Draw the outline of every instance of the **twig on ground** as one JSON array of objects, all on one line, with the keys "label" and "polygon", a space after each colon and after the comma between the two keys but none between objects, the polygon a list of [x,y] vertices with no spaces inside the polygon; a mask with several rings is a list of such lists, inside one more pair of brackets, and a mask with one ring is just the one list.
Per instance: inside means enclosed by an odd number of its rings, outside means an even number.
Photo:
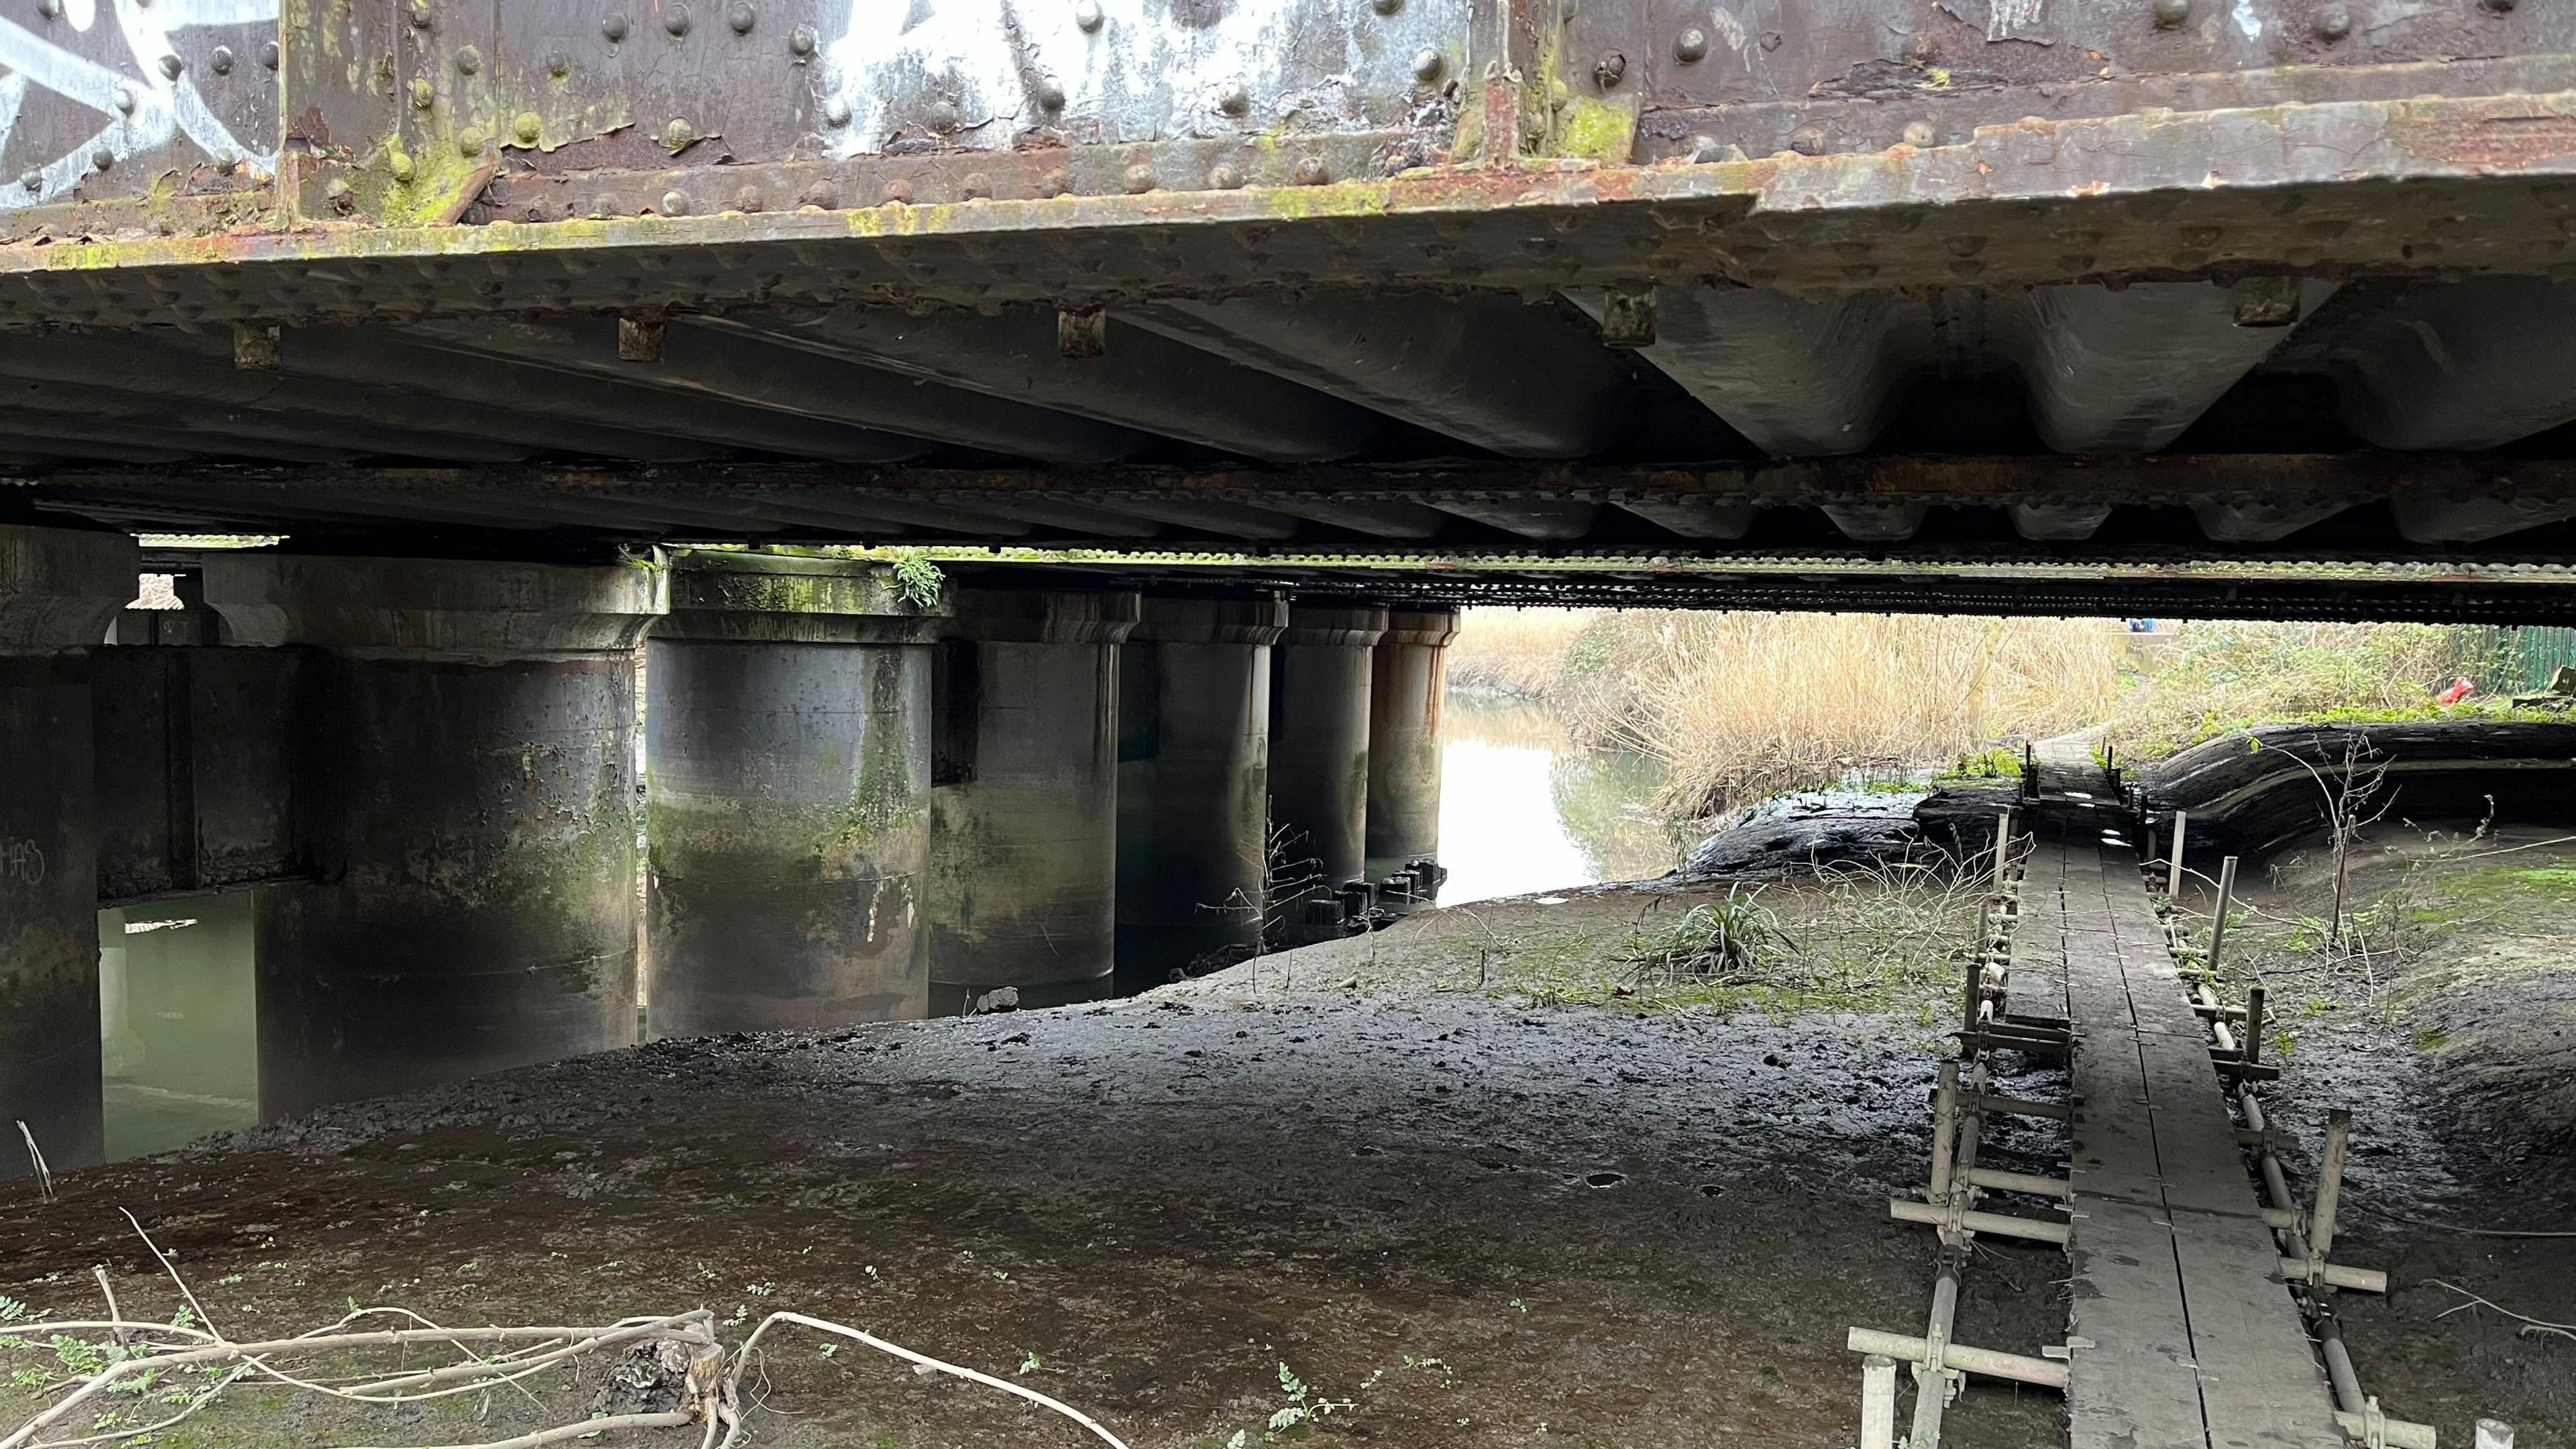
[{"label": "twig on ground", "polygon": [[2522,1336],[2549,1334],[2576,1341],[2576,1324],[2555,1323],[2531,1317],[2511,1310],[2445,1280],[2427,1280],[2429,1284],[2461,1295],[2468,1300],[2434,1316],[2438,1318],[2479,1306],[2489,1308],[2527,1326],[2521,1330]]},{"label": "twig on ground", "polygon": [[767,1316],[741,1344],[725,1386],[726,1415],[734,1422],[723,1443],[728,1449],[739,1441],[746,1426],[734,1408],[739,1381],[760,1339],[772,1326],[785,1322],[844,1337],[923,1367],[995,1388],[1050,1410],[1081,1425],[1113,1449],[1129,1449],[1119,1438],[1091,1417],[1059,1401],[1008,1381],[930,1357],[848,1326],[783,1310]]},{"label": "twig on ground", "polygon": [[39,1185],[41,1200],[46,1203],[52,1203],[57,1199],[49,1167],[27,1123],[23,1120],[16,1120],[16,1125],[21,1135]]},{"label": "twig on ground", "polygon": [[663,1411],[600,1417],[532,1432],[503,1440],[457,1445],[433,1446],[429,1449],[536,1449],[541,1446],[617,1430],[683,1427],[695,1421],[694,1414],[678,1411]]}]

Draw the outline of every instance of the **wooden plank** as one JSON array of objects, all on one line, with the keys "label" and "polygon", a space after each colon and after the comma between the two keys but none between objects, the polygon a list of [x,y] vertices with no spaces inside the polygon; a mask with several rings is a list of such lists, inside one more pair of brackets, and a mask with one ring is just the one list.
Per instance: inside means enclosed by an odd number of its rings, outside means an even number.
[{"label": "wooden plank", "polygon": [[2069,1438],[2071,1449],[2191,1449],[2207,1442],[2191,1333],[2169,1232],[2157,1210],[2136,1204],[2098,1201],[2078,1204],[2081,1215],[2068,1247],[2074,1292],[2069,1328],[2079,1343],[2070,1353]]},{"label": "wooden plank", "polygon": [[2183,1212],[2174,1217],[2186,1308],[2200,1379],[2200,1393],[2211,1449],[2342,1449],[2346,1441],[2331,1417],[2331,1394],[2290,1293],[2269,1278],[2277,1251],[2269,1232],[2256,1221]]}]

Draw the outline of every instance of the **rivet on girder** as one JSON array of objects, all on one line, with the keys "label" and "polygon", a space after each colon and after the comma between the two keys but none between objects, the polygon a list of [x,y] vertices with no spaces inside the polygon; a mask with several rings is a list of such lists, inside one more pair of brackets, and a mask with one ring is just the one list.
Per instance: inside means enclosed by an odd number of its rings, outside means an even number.
[{"label": "rivet on girder", "polygon": [[548,75],[553,79],[560,81],[570,78],[573,66],[570,56],[561,50],[547,53],[543,63]]},{"label": "rivet on girder", "polygon": [[456,67],[460,74],[471,75],[479,73],[483,63],[483,57],[477,47],[470,45],[458,49],[454,58]]},{"label": "rivet on girder", "polygon": [[914,192],[909,180],[897,178],[885,183],[880,190],[879,205],[910,205]]},{"label": "rivet on girder", "polygon": [[281,61],[281,53],[277,41],[263,42],[260,53],[260,62],[264,68],[274,71],[279,68]]},{"label": "rivet on girder", "polygon": [[1223,190],[1240,189],[1245,183],[1245,177],[1237,167],[1229,163],[1218,163],[1210,168],[1207,177],[1207,184],[1210,189]]},{"label": "rivet on girder", "polygon": [[2315,36],[2329,43],[2340,41],[2350,33],[2352,23],[2349,8],[2341,3],[2327,4],[2317,12],[2313,22]]},{"label": "rivet on girder", "polygon": [[1827,152],[1827,139],[1824,130],[1819,126],[1811,123],[1799,127],[1792,131],[1788,141],[1789,150],[1805,156],[1820,156]]},{"label": "rivet on girder", "polygon": [[684,150],[697,139],[693,126],[684,118],[675,117],[665,127],[662,138],[664,148],[676,154]]},{"label": "rivet on girder", "polygon": [[1042,107],[1050,111],[1061,110],[1066,103],[1067,97],[1061,82],[1052,76],[1042,76],[1036,82],[1036,96]]},{"label": "rivet on girder", "polygon": [[2154,0],[2152,11],[2154,22],[2159,29],[2178,29],[2188,21],[2190,14],[2190,0]]},{"label": "rivet on girder", "polygon": [[236,324],[233,329],[235,367],[244,370],[276,370],[279,364],[280,327],[274,324]]},{"label": "rivet on girder", "polygon": [[1060,355],[1070,360],[1091,360],[1104,356],[1106,348],[1106,311],[1102,307],[1060,309],[1058,315],[1058,346]]},{"label": "rivet on girder", "polygon": [[660,201],[659,210],[663,215],[675,217],[688,215],[690,208],[689,197],[683,192],[675,189],[665,192]]},{"label": "rivet on girder", "polygon": [[235,56],[229,47],[219,45],[209,53],[208,62],[209,67],[216,75],[229,75],[235,63]]},{"label": "rivet on girder", "polygon": [[661,317],[621,315],[618,320],[617,354],[620,361],[641,364],[660,364],[664,359],[665,321]]},{"label": "rivet on girder", "polygon": [[1125,168],[1122,177],[1125,190],[1132,194],[1139,194],[1153,190],[1159,183],[1152,165],[1140,161]]},{"label": "rivet on girder", "polygon": [[428,0],[412,0],[409,8],[410,20],[415,27],[425,29],[433,24],[433,12]]},{"label": "rivet on girder", "polygon": [[757,17],[754,7],[743,0],[739,0],[727,10],[728,26],[737,34],[749,34],[755,28]]},{"label": "rivet on girder", "polygon": [[1904,143],[1918,148],[1931,146],[1935,139],[1935,132],[1933,127],[1928,121],[1918,120],[1907,124],[1902,133]]},{"label": "rivet on girder", "polygon": [[1708,48],[1708,36],[1704,30],[1694,27],[1683,30],[1676,39],[1674,49],[1676,59],[1684,63],[1695,63],[1705,58]]},{"label": "rivet on girder", "polygon": [[137,99],[135,92],[129,87],[120,85],[116,87],[113,96],[113,106],[119,112],[130,116],[136,109]]},{"label": "rivet on girder", "polygon": [[542,120],[538,113],[531,111],[518,113],[513,122],[513,135],[522,146],[534,146],[538,144],[542,131]]},{"label": "rivet on girder", "polygon": [[114,152],[103,145],[94,150],[91,156],[91,162],[95,169],[104,172],[111,168],[115,160]]},{"label": "rivet on girder", "polygon": [[989,199],[993,194],[993,184],[989,175],[983,172],[970,172],[963,177],[960,184],[961,194],[967,200]]},{"label": "rivet on girder", "polygon": [[816,52],[820,39],[812,26],[800,24],[791,30],[788,45],[791,55],[801,62],[811,58]]},{"label": "rivet on girder", "polygon": [[1437,49],[1426,47],[1414,53],[1411,63],[1411,70],[1417,81],[1425,85],[1437,81],[1445,66],[1445,59]]},{"label": "rivet on girder", "polygon": [[176,81],[185,69],[184,61],[177,54],[165,54],[158,60],[159,67],[167,79]]},{"label": "rivet on girder", "polygon": [[629,20],[623,13],[612,12],[603,17],[600,28],[604,38],[612,44],[621,42],[629,35]]},{"label": "rivet on girder", "polygon": [[434,106],[436,99],[436,91],[434,83],[424,76],[414,78],[410,85],[410,92],[412,103],[416,109],[427,110]]},{"label": "rivet on girder", "polygon": [[1104,14],[1098,0],[1078,0],[1075,10],[1075,19],[1079,28],[1086,32],[1097,32],[1104,22]]},{"label": "rivet on girder", "polygon": [[1624,78],[1627,67],[1627,60],[1623,52],[1612,50],[1603,52],[1596,62],[1593,73],[1597,84],[1604,90],[1615,88]]},{"label": "rivet on girder", "polygon": [[957,106],[946,98],[931,102],[925,113],[925,123],[933,133],[945,134],[955,131],[961,122]]},{"label": "rivet on girder", "polygon": [[484,151],[487,139],[484,132],[478,128],[472,128],[459,133],[456,144],[460,155],[470,158],[479,157]]},{"label": "rivet on girder", "polygon": [[1297,161],[1292,171],[1292,180],[1299,185],[1322,185],[1330,179],[1327,165],[1320,157],[1308,156]]},{"label": "rivet on girder", "polygon": [[844,98],[836,94],[826,100],[822,108],[822,118],[827,126],[838,128],[848,125],[852,117],[851,104]]},{"label": "rivet on girder", "polygon": [[2517,0],[2484,0],[2485,8],[2499,13],[2512,11],[2516,8]]},{"label": "rivet on girder", "polygon": [[1621,283],[1611,285],[1604,292],[1604,308],[1600,328],[1601,341],[1607,348],[1636,349],[1653,346],[1656,341],[1656,289],[1649,283]]},{"label": "rivet on girder", "polygon": [[1372,7],[1380,16],[1392,16],[1400,11],[1404,0],[1372,0]]},{"label": "rivet on girder", "polygon": [[840,195],[836,184],[828,180],[822,180],[811,185],[800,195],[799,206],[808,206],[827,211],[839,209]]},{"label": "rivet on girder", "polygon": [[685,37],[691,28],[691,17],[686,5],[675,5],[663,14],[663,27],[667,33],[674,38]]},{"label": "rivet on girder", "polygon": [[1071,189],[1068,174],[1061,169],[1047,172],[1041,177],[1038,188],[1041,197],[1052,198],[1062,196]]},{"label": "rivet on girder", "polygon": [[733,209],[739,212],[753,214],[765,211],[766,205],[765,193],[757,186],[747,184],[737,189],[733,198]]},{"label": "rivet on girder", "polygon": [[1221,84],[1216,97],[1217,108],[1228,115],[1239,116],[1247,114],[1251,107],[1252,99],[1248,88],[1240,79],[1231,79]]},{"label": "rivet on girder", "polygon": [[389,169],[393,180],[398,184],[408,185],[414,180],[416,173],[416,165],[409,154],[399,151],[393,151],[389,158]]},{"label": "rivet on girder", "polygon": [[39,0],[38,11],[41,17],[48,20],[58,18],[62,13],[62,0]]},{"label": "rivet on girder", "polygon": [[334,209],[344,214],[353,211],[355,206],[354,192],[345,178],[333,177],[325,187],[326,199]]}]

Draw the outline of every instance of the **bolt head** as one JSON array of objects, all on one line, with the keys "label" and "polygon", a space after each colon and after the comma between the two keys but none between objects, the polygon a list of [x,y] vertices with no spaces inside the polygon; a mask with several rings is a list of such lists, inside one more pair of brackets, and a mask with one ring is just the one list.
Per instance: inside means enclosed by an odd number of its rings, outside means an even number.
[{"label": "bolt head", "polygon": [[788,45],[791,55],[801,60],[811,58],[817,50],[819,38],[813,26],[800,24],[791,30]]},{"label": "bolt head", "polygon": [[478,74],[483,64],[483,58],[478,48],[470,45],[460,49],[455,56],[455,64],[458,71],[465,75]]},{"label": "bolt head", "polygon": [[683,150],[697,139],[692,125],[684,118],[674,118],[666,125],[662,137],[663,147],[675,153]]},{"label": "bolt head", "polygon": [[1154,190],[1159,182],[1152,166],[1140,162],[1126,167],[1121,177],[1125,190],[1133,195]]},{"label": "bolt head", "polygon": [[1704,30],[1695,27],[1683,30],[1676,39],[1674,50],[1677,60],[1686,63],[1695,63],[1705,58],[1708,50],[1708,36]]},{"label": "bolt head", "polygon": [[235,56],[229,47],[219,45],[210,52],[208,59],[209,68],[217,75],[229,75],[235,63]]},{"label": "bolt head", "polygon": [[757,17],[754,7],[745,0],[739,0],[727,10],[728,25],[736,34],[748,34],[755,28]]},{"label": "bolt head", "polygon": [[522,146],[535,146],[539,142],[542,132],[542,119],[534,110],[518,113],[513,122],[513,135]]},{"label": "bolt head", "polygon": [[1445,68],[1445,59],[1436,48],[1425,47],[1414,54],[1411,61],[1411,72],[1419,83],[1429,84],[1437,80]]},{"label": "bolt head", "polygon": [[1624,78],[1628,63],[1622,51],[1610,50],[1602,53],[1594,68],[1594,76],[1598,85],[1605,90],[1617,87]]},{"label": "bolt head", "polygon": [[2179,28],[2188,21],[2190,14],[2190,0],[2154,0],[2152,12],[2157,27],[2167,29]]},{"label": "bolt head", "polygon": [[415,108],[425,110],[431,109],[435,105],[436,96],[435,85],[425,76],[414,77],[410,87],[411,100]]},{"label": "bolt head", "polygon": [[1330,179],[1328,170],[1322,158],[1310,156],[1299,160],[1293,168],[1292,178],[1297,185],[1322,185]]},{"label": "bolt head", "polygon": [[1036,97],[1043,108],[1050,111],[1062,110],[1068,98],[1060,81],[1050,75],[1039,79],[1036,86]]},{"label": "bolt head", "polygon": [[1216,99],[1217,108],[1229,115],[1242,116],[1249,112],[1252,102],[1248,88],[1239,80],[1229,80],[1220,87]]},{"label": "bolt head", "polygon": [[660,199],[659,210],[665,216],[686,216],[689,212],[690,206],[689,199],[684,192],[675,189],[666,192]]},{"label": "bolt head", "polygon": [[675,38],[684,37],[691,29],[691,17],[686,5],[674,5],[671,9],[665,12],[662,23],[666,33]]},{"label": "bolt head", "polygon": [[629,34],[629,21],[625,13],[611,12],[603,17],[600,28],[603,36],[607,41],[613,44],[623,41]]},{"label": "bolt head", "polygon": [[344,213],[353,210],[355,204],[353,192],[347,180],[335,177],[328,182],[325,189],[326,199],[336,209]]},{"label": "bolt head", "polygon": [[1237,167],[1228,163],[1219,163],[1210,169],[1207,176],[1207,184],[1210,189],[1223,190],[1240,189],[1245,183],[1245,177]]},{"label": "bolt head", "polygon": [[260,62],[263,67],[273,71],[278,69],[281,62],[281,52],[277,41],[263,42],[260,53]]},{"label": "bolt head", "polygon": [[1085,32],[1097,32],[1103,24],[1105,17],[1098,0],[1078,0],[1074,12],[1077,25]]},{"label": "bolt head", "polygon": [[849,102],[843,97],[836,95],[826,99],[822,109],[822,118],[827,126],[837,128],[847,126],[852,118],[852,110]]},{"label": "bolt head", "polygon": [[177,54],[164,54],[159,61],[159,67],[167,79],[176,81],[185,69],[184,61]]}]

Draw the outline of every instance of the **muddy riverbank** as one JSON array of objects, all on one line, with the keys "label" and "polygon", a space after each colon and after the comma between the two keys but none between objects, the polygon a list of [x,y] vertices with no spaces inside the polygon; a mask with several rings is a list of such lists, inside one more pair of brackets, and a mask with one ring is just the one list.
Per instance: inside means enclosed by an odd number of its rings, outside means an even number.
[{"label": "muddy riverbank", "polygon": [[[18,1183],[0,1192],[0,1292],[61,1314],[94,1308],[90,1264],[106,1263],[122,1300],[165,1317],[177,1303],[115,1210],[135,1208],[228,1331],[300,1331],[360,1303],[400,1303],[446,1322],[560,1321],[709,1306],[733,1337],[778,1307],[840,1320],[1077,1403],[1141,1449],[1262,1444],[1287,1371],[1336,1409],[1307,1427],[1314,1437],[1401,1445],[1846,1446],[1857,1425],[1857,1367],[1841,1345],[1846,1326],[1904,1327],[1928,1294],[1929,1234],[1886,1220],[1884,1199],[1919,1186],[1957,900],[1859,882],[1769,888],[1762,899],[1799,950],[1782,980],[1727,985],[1655,978],[1635,958],[1673,916],[1726,897],[1723,883],[1604,887],[1422,914],[1376,936],[1277,957],[1116,1005],[852,1030],[661,1044],[320,1113],[187,1153],[65,1176],[53,1205]],[[2369,1111],[2354,1175],[2350,1260],[2390,1268],[2401,1291],[2351,1304],[2349,1333],[2372,1391],[2463,1444],[2476,1413],[2518,1419],[2526,1449],[2576,1443],[2576,1342],[2535,1336],[2424,1281],[2437,1277],[2541,1318],[2576,1319],[2576,1241],[2467,1238],[2400,1219],[2576,1228],[2565,1147],[2492,1152],[2515,1097],[2444,1094],[2440,1050],[2419,1050],[2404,1023],[2302,1035],[2283,1102],[2302,1133],[2357,1081],[2402,1111]],[[1075,1445],[1081,1432],[975,1386],[918,1377],[890,1359],[791,1336],[768,1358],[758,1443],[786,1445]],[[601,1392],[596,1369],[512,1397],[364,1414],[245,1386],[162,1444],[465,1443],[578,1416]],[[1961,1338],[2026,1353],[2064,1331],[2055,1252],[1996,1247],[1971,1277]],[[2017,1449],[2063,1442],[2056,1396],[1980,1384],[1952,1414],[1958,1442]],[[2043,1168],[2053,1144],[2036,1132],[2022,1147]]]}]

